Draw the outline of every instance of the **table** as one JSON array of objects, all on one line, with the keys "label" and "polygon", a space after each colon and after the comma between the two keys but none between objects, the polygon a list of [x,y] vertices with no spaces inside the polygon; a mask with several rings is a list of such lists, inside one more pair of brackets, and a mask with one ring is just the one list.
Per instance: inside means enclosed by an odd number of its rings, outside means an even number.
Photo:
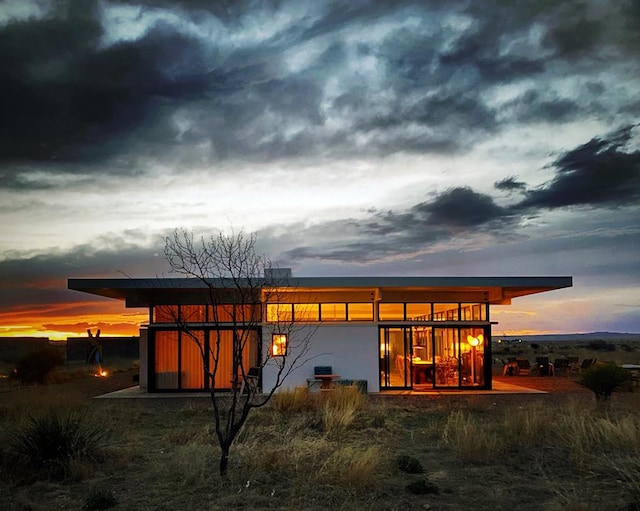
[{"label": "table", "polygon": [[429,383],[433,383],[433,372],[434,370],[432,361],[415,360],[412,362],[414,370],[414,384]]},{"label": "table", "polygon": [[321,381],[321,389],[330,389],[332,385],[332,381],[335,379],[339,379],[340,377],[339,375],[333,374],[315,374],[314,377],[316,379],[320,379]]}]

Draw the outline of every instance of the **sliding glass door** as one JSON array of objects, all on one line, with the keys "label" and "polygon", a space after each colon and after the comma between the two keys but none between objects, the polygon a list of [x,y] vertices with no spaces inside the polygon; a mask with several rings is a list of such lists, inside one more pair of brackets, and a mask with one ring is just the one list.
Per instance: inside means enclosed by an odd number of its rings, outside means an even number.
[{"label": "sliding glass door", "polygon": [[380,353],[380,389],[402,389],[425,390],[437,388],[452,388],[485,387],[490,384],[486,371],[486,350],[491,330],[487,327],[466,328],[458,327],[407,326],[409,327],[383,327],[379,329]]}]

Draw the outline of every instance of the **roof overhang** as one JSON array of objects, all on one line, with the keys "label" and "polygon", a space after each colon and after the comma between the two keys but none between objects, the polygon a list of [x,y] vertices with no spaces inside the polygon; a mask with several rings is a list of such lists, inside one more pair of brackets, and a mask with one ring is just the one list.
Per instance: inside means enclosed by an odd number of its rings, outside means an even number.
[{"label": "roof overhang", "polygon": [[[345,293],[352,293],[356,301],[371,301],[394,302],[408,301],[475,302],[497,304],[509,304],[514,298],[573,286],[571,276],[539,276],[534,277],[295,277],[279,283],[279,292],[290,295],[292,302],[303,301],[311,296],[329,300]],[[211,287],[201,280],[180,278],[176,279],[148,278],[144,279],[68,279],[68,289],[125,301],[127,307],[144,307],[156,304],[181,303],[203,303],[211,289],[233,290],[235,286],[229,279],[216,279],[209,281]],[[246,284],[248,288],[258,289],[255,281]]]}]

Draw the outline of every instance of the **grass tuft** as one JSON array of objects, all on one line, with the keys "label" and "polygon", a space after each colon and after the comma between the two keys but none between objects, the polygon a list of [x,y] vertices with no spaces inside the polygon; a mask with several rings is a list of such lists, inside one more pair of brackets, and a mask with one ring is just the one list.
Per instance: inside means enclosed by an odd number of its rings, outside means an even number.
[{"label": "grass tuft", "polygon": [[307,387],[297,387],[292,389],[281,390],[272,397],[271,402],[271,406],[282,413],[298,413],[310,411],[316,408],[317,404],[315,400],[310,396]]},{"label": "grass tuft", "polygon": [[334,388],[328,395],[324,404],[322,412],[322,419],[325,432],[330,436],[340,436],[355,420],[359,411],[363,410],[366,405],[366,397],[358,392],[357,387],[346,386]]},{"label": "grass tuft", "polygon": [[102,425],[90,423],[83,414],[75,411],[63,413],[53,409],[43,415],[32,415],[27,418],[25,424],[17,429],[13,449],[18,458],[20,464],[34,470],[36,474],[53,479],[63,479],[69,476],[74,460],[97,461],[101,458],[101,451],[105,444],[106,430]]}]

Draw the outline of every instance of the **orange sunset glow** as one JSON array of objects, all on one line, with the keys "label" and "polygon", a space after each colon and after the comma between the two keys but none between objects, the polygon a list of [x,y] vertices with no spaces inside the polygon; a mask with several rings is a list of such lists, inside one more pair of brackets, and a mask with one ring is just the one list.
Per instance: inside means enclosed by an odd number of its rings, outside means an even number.
[{"label": "orange sunset glow", "polygon": [[47,337],[52,340],[63,340],[69,337],[86,336],[86,329],[101,329],[103,336],[138,336],[140,325],[148,322],[148,313],[145,308],[137,309],[125,309],[123,303],[118,301],[85,301],[73,303],[37,305],[0,314],[0,336],[7,337]]}]

